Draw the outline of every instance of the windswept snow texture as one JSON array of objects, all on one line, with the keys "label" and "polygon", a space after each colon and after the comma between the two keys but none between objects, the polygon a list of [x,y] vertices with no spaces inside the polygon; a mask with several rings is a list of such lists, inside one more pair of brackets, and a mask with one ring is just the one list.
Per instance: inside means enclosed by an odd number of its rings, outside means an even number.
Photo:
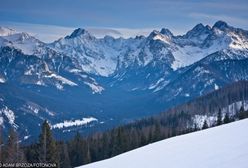
[{"label": "windswept snow texture", "polygon": [[246,130],[248,129],[248,119],[243,120],[197,132],[168,139],[131,151],[110,159],[106,160],[83,166],[81,168],[154,168],[152,167],[161,168],[167,167],[172,168],[240,168],[247,168],[248,152],[248,134]]}]

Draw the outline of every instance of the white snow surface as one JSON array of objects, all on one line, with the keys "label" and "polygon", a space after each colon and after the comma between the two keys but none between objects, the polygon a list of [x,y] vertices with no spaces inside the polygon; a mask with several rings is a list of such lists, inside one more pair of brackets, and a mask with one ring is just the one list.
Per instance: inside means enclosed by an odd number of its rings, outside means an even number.
[{"label": "white snow surface", "polygon": [[85,84],[91,88],[92,92],[92,94],[98,93],[101,94],[101,93],[104,89],[104,88],[100,86],[96,83],[83,82],[85,83],[83,84]]},{"label": "white snow surface", "polygon": [[173,168],[247,168],[248,152],[248,134],[246,130],[248,129],[248,119],[243,120],[220,126],[197,132],[179,136],[148,145],[143,147],[117,156],[113,158],[79,167],[81,168],[151,168],[162,168],[166,167]]},{"label": "white snow surface", "polygon": [[[56,88],[60,90],[63,90],[63,85],[75,86],[79,86],[77,84],[70,80],[59,75],[52,73],[48,75],[43,76],[46,78],[51,78],[56,80],[57,82],[55,84]],[[43,83],[37,83],[38,85]]]},{"label": "white snow surface", "polygon": [[6,46],[8,46],[13,47],[22,51],[22,53],[29,55],[33,55],[33,54],[37,55],[41,55],[45,53],[46,52],[45,45],[45,44],[34,37],[28,34],[29,33],[21,32],[23,33],[19,33],[11,34],[7,36],[2,36],[2,37],[4,40],[1,45]]},{"label": "white snow surface", "polygon": [[66,84],[72,86],[77,86],[77,84],[59,75],[53,73],[44,77],[51,78],[55,78],[57,80],[62,82],[62,84]]},{"label": "white snow surface", "polygon": [[10,124],[16,128],[18,127],[15,123],[15,117],[16,119],[14,112],[6,106],[5,106],[1,109],[0,110],[0,125],[4,124],[4,120],[3,115],[5,115],[5,116],[8,120],[9,124]]},{"label": "white snow surface", "polygon": [[181,67],[184,67],[190,65],[215,52],[220,51],[224,49],[228,48],[228,44],[226,43],[221,44],[217,43],[220,41],[214,41],[212,45],[210,47],[206,48],[202,48],[198,46],[194,46],[188,45],[181,47],[178,46],[176,50],[172,52],[175,58],[175,60],[172,65],[172,68],[175,70]]},{"label": "white snow surface", "polygon": [[58,128],[58,129],[70,127],[77,126],[85,125],[89,123],[94,121],[98,121],[97,119],[93,117],[88,117],[90,118],[84,118],[81,120],[78,119],[73,121],[74,120],[71,120],[67,121],[67,120],[63,122],[52,125],[52,127],[53,129]]},{"label": "white snow surface", "polygon": [[86,32],[86,33],[74,38],[66,38],[60,39],[54,43],[51,47],[52,48],[58,52],[61,52],[72,57],[77,58],[82,65],[82,69],[87,72],[95,73],[104,76],[108,76],[108,75],[113,73],[116,67],[117,63],[117,59],[116,55],[118,55],[118,52],[114,49],[109,46],[101,40],[97,39]]},{"label": "white snow surface", "polygon": [[0,83],[5,83],[7,81],[5,79],[0,77]]}]

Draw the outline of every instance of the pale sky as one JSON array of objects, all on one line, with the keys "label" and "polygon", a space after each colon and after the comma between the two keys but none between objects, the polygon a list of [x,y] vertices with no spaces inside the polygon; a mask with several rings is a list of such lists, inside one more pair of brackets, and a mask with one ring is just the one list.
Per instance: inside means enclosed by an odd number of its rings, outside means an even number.
[{"label": "pale sky", "polygon": [[138,34],[146,34],[155,29],[168,28],[175,34],[182,34],[189,30],[198,23],[213,25],[216,21],[221,20],[226,21],[228,24],[248,30],[248,0],[211,0],[207,1],[195,0],[113,0],[29,0],[1,0],[0,11],[0,25],[17,29],[19,31],[27,31],[37,36],[46,41],[51,41],[70,33],[74,29],[79,27],[88,29],[98,35],[107,34],[119,36],[132,36]]}]

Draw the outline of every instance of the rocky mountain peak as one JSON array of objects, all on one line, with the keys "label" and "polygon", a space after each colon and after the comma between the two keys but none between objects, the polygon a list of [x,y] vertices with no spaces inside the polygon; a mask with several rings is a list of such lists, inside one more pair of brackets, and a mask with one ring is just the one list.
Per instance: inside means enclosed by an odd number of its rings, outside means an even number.
[{"label": "rocky mountain peak", "polygon": [[83,36],[91,36],[89,32],[87,30],[80,28],[75,29],[70,35],[69,35],[65,37],[65,39],[69,39]]},{"label": "rocky mountain peak", "polygon": [[217,28],[221,30],[223,30],[229,28],[229,26],[226,22],[222,21],[218,21],[214,24],[213,28]]},{"label": "rocky mountain peak", "polygon": [[205,26],[201,23],[199,24],[198,24],[192,29],[186,33],[186,37],[190,38],[193,37],[199,36],[203,34],[208,34],[210,32],[210,28],[207,24],[207,26]]},{"label": "rocky mountain peak", "polygon": [[173,34],[169,29],[163,28],[162,28],[160,32],[162,34],[170,37],[174,35]]}]

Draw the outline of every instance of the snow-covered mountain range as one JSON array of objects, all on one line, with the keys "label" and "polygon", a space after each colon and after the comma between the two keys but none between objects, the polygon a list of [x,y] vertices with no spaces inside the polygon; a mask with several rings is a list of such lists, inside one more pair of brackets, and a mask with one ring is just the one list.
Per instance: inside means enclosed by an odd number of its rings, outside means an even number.
[{"label": "snow-covered mountain range", "polygon": [[[72,34],[52,43],[51,45],[55,50],[79,59],[82,60],[82,65],[86,64],[87,68],[83,67],[85,71],[105,76],[109,76],[122,68],[127,68],[135,65],[144,67],[152,63],[162,62],[166,64],[175,71],[178,68],[190,65],[209,55],[219,51],[223,51],[230,54],[229,52],[237,54],[241,51],[247,51],[248,46],[247,39],[247,31],[234,28],[221,21],[215,23],[213,27],[207,26],[200,24],[197,25],[183,36],[175,36],[167,29],[163,28],[160,32],[155,30],[147,37],[142,36],[133,38],[125,39],[121,38],[115,39],[109,36],[102,39],[97,39],[93,36],[83,29],[76,29]],[[247,57],[246,52],[243,58]],[[232,58],[231,57],[223,58],[224,59]]]},{"label": "snow-covered mountain range", "polygon": [[[154,30],[147,36],[140,36],[129,38],[115,38],[108,36],[101,38],[96,38],[84,29],[80,28],[76,29],[72,33],[49,44],[45,43],[25,32],[18,32],[9,28],[0,27],[0,104],[3,111],[12,111],[16,120],[15,125],[23,126],[25,134],[33,134],[27,129],[31,124],[37,127],[44,119],[48,119],[52,125],[66,121],[76,121],[85,118],[95,118],[100,128],[110,123],[107,127],[116,124],[159,112],[174,105],[182,103],[238,80],[248,80],[248,31],[233,27],[222,21],[218,21],[212,27],[207,25],[199,24],[185,34],[176,36],[169,30],[164,28],[159,31]],[[7,118],[3,118],[2,124],[13,125]],[[25,118],[33,118],[32,122],[26,122]]]}]

